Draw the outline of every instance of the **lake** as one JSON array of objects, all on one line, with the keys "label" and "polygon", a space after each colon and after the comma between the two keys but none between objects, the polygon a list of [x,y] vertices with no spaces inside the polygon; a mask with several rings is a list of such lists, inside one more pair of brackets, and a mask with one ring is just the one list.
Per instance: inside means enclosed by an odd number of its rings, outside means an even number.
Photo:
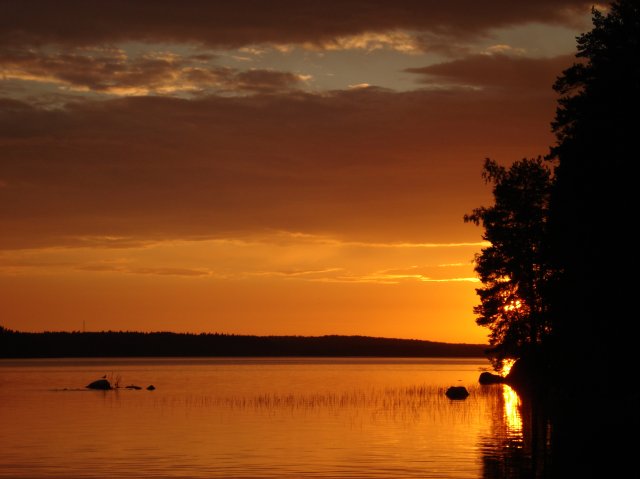
[{"label": "lake", "polygon": [[[485,359],[431,358],[406,359],[368,358],[169,358],[119,359],[70,359],[0,360],[0,478],[451,478],[525,477],[529,472],[530,445],[519,396],[506,385],[480,386],[477,377],[490,366]],[[105,375],[122,388],[109,391],[86,390],[85,385]],[[449,400],[444,393],[449,386],[465,385],[471,395],[465,400]],[[142,386],[142,390],[122,389],[126,385]],[[151,392],[145,388],[152,384],[157,388]]]}]

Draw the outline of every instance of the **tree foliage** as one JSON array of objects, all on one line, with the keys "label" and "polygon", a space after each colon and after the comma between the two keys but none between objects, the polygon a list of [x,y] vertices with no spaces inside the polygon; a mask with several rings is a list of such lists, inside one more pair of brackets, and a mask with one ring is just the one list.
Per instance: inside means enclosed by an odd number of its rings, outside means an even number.
[{"label": "tree foliage", "polygon": [[476,258],[476,270],[483,285],[476,290],[480,298],[480,304],[474,308],[478,324],[489,328],[495,366],[499,368],[504,359],[520,357],[524,352],[536,349],[549,332],[548,306],[544,298],[546,288],[551,278],[551,270],[548,264],[546,246],[549,201],[552,181],[551,171],[541,158],[520,160],[512,164],[508,169],[489,159],[484,162],[483,177],[486,182],[493,184],[494,206],[480,207],[464,217],[465,221],[484,227],[483,239],[490,243]]},{"label": "tree foliage", "polygon": [[[574,256],[576,244],[586,246],[584,236],[594,237],[595,252],[599,254],[601,241],[608,241],[612,238],[611,232],[629,224],[627,215],[635,195],[635,166],[640,156],[638,135],[640,104],[640,3],[636,1],[621,1],[612,3],[608,15],[594,9],[593,14],[594,29],[578,37],[576,58],[580,61],[563,72],[554,85],[554,89],[561,95],[552,127],[558,142],[552,149],[550,157],[558,161],[556,191],[554,195],[553,214],[559,218],[558,224],[566,240],[564,249],[559,252],[566,257]],[[581,254],[592,254],[587,251],[577,251]]]},{"label": "tree foliage", "polygon": [[577,39],[577,62],[559,77],[554,86],[560,97],[553,127],[557,140],[549,156],[557,161],[556,180],[551,203],[551,238],[553,246],[555,268],[561,272],[557,296],[552,298],[558,347],[569,358],[587,361],[592,370],[603,367],[612,357],[622,362],[634,349],[630,338],[634,337],[631,318],[635,316],[632,299],[636,293],[634,284],[627,279],[636,261],[635,219],[636,215],[637,166],[640,156],[639,123],[640,103],[640,2],[623,0],[611,3],[607,13],[593,10],[593,29]]}]

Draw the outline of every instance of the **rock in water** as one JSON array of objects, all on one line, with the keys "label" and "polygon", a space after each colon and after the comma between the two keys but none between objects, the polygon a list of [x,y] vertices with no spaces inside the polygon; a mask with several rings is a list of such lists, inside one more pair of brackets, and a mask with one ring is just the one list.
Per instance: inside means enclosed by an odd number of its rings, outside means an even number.
[{"label": "rock in water", "polygon": [[100,379],[93,382],[86,386],[86,388],[100,390],[108,390],[112,389],[111,385],[109,381],[105,379]]},{"label": "rock in water", "polygon": [[156,386],[151,385],[149,385],[146,389],[150,391],[157,389],[154,387]]},{"label": "rock in water", "polygon": [[494,384],[503,383],[505,379],[501,376],[487,372],[482,372],[480,375],[479,379],[479,383],[485,385],[490,384]]},{"label": "rock in water", "polygon": [[445,394],[450,399],[461,400],[466,399],[469,395],[469,393],[465,387],[461,386],[454,386],[448,388]]}]

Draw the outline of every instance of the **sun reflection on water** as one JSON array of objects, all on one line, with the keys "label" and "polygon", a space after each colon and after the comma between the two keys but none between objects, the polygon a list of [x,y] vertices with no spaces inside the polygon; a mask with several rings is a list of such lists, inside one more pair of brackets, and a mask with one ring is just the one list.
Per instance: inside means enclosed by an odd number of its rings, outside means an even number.
[{"label": "sun reflection on water", "polygon": [[523,426],[522,418],[520,410],[521,402],[520,398],[514,389],[504,383],[503,386],[504,414],[505,423],[510,434],[517,435],[521,435]]}]

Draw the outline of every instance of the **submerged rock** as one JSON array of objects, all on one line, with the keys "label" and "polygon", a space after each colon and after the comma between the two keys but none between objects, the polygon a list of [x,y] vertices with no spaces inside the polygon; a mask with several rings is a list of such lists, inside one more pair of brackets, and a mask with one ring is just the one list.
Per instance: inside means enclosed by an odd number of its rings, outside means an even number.
[{"label": "submerged rock", "polygon": [[479,379],[479,383],[485,385],[489,384],[493,384],[504,383],[505,379],[501,376],[487,372],[482,372],[480,375]]},{"label": "submerged rock", "polygon": [[445,393],[449,399],[461,400],[466,399],[469,395],[469,393],[465,387],[461,386],[453,386],[449,387]]},{"label": "submerged rock", "polygon": [[112,387],[110,383],[107,379],[100,379],[90,383],[90,384],[86,386],[86,388],[100,390],[108,390],[112,389]]},{"label": "submerged rock", "polygon": [[126,389],[141,390],[142,388],[142,387],[135,385],[129,385],[125,387]]}]

